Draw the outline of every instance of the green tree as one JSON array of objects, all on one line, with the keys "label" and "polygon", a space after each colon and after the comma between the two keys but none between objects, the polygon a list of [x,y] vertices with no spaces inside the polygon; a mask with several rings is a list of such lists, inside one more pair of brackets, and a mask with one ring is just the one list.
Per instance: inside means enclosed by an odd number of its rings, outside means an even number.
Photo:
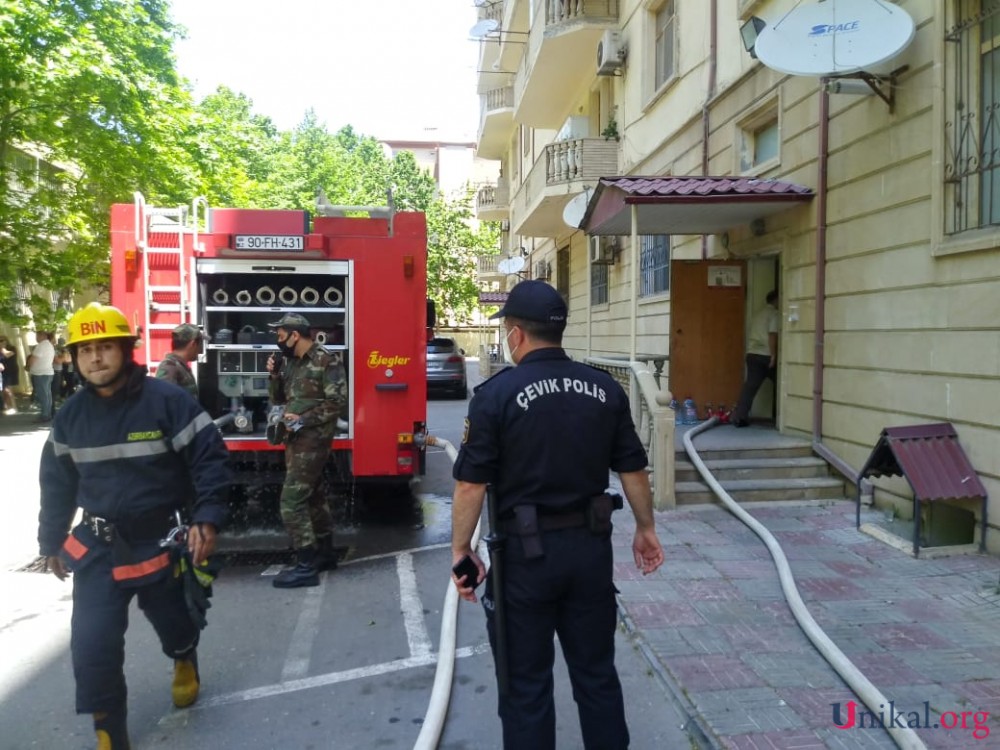
[{"label": "green tree", "polygon": [[[106,284],[107,230],[110,203],[130,199],[133,190],[142,190],[150,199],[172,203],[193,192],[197,174],[184,147],[184,125],[190,102],[177,77],[171,49],[177,30],[168,17],[166,0],[0,0],[0,203],[0,317],[22,324],[19,298],[28,283],[59,292],[63,299],[87,284]],[[49,326],[59,314],[44,297],[34,297],[30,303],[41,324]]]}]

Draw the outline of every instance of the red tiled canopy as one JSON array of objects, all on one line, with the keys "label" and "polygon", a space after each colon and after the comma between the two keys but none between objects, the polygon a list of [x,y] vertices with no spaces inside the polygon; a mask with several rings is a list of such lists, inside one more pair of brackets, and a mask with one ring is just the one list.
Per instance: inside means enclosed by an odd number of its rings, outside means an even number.
[{"label": "red tiled canopy", "polygon": [[638,206],[638,234],[716,234],[808,202],[815,196],[811,188],[777,180],[746,177],[678,176],[622,176],[601,178],[579,226],[591,235],[631,235],[631,206]]}]

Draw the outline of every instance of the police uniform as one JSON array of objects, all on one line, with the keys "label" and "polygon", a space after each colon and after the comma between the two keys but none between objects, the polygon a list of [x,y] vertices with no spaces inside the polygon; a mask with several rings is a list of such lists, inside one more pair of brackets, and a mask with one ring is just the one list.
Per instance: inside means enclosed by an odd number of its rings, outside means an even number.
[{"label": "police uniform", "polygon": [[[57,414],[43,450],[40,471],[41,497],[39,546],[42,556],[59,556],[74,573],[71,651],[77,685],[76,708],[80,714],[124,710],[126,691],[123,662],[129,603],[134,595],[156,631],[164,653],[175,660],[194,651],[200,631],[189,614],[180,581],[159,542],[174,524],[173,511],[189,509],[191,523],[209,523],[220,529],[225,519],[228,493],[232,480],[227,451],[209,416],[174,385],[147,377],[145,368],[126,363],[127,384],[111,396],[101,397],[88,385],[73,395]],[[78,507],[84,510],[83,522],[66,535]]]},{"label": "police uniform", "polygon": [[[588,503],[607,489],[609,471],[634,472],[647,467],[647,456],[637,436],[624,390],[605,372],[570,360],[560,347],[546,347],[526,353],[516,367],[505,369],[478,387],[470,404],[467,428],[452,474],[459,481],[494,485],[501,527],[510,534],[504,552],[504,603],[506,614],[509,691],[499,704],[506,748],[553,748],[556,742],[552,668],[554,656],[553,633],[558,635],[569,670],[586,748],[627,748],[629,740],[620,685],[614,663],[616,609],[610,529],[595,534],[587,524]],[[539,537],[531,542],[519,535],[518,506],[535,507]],[[488,578],[483,600],[491,644],[496,651],[492,578]]]}]

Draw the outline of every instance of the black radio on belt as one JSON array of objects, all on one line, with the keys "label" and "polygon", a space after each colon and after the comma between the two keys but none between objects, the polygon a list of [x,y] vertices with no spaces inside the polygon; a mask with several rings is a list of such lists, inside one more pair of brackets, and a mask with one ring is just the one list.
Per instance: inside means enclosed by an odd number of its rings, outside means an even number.
[{"label": "black radio on belt", "polygon": [[621,496],[615,493],[604,493],[590,498],[586,512],[588,529],[595,534],[601,534],[610,533],[612,529],[611,517],[614,510],[623,509],[623,500]]}]

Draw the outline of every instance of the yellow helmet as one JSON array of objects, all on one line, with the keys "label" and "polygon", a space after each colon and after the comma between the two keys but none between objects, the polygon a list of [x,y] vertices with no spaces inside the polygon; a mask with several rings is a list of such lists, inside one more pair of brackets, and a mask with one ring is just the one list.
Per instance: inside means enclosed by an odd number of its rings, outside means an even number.
[{"label": "yellow helmet", "polygon": [[98,302],[92,302],[75,313],[70,319],[68,325],[68,345],[74,345],[95,340],[115,338],[135,338],[130,328],[128,320],[124,314],[116,307],[102,304]]}]

